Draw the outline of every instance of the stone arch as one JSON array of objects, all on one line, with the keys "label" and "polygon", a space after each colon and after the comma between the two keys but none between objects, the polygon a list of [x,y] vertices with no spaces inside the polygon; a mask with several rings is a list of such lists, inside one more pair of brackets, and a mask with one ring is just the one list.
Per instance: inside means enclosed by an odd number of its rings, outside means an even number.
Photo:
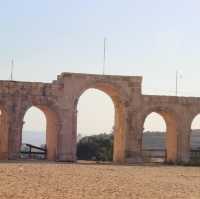
[{"label": "stone arch", "polygon": [[144,111],[142,118],[142,124],[144,125],[145,120],[148,115],[154,112],[158,114],[164,119],[166,126],[166,137],[165,141],[166,149],[166,156],[167,154],[166,160],[169,162],[176,162],[177,160],[178,149],[178,145],[177,124],[176,117],[177,119],[176,113],[172,110],[167,107],[161,107],[157,106],[159,107],[151,107]]},{"label": "stone arch", "polygon": [[[194,123],[195,122],[197,122],[195,120],[199,119],[200,115],[200,111],[199,113],[197,113],[193,115],[192,116],[190,120],[190,126],[192,130],[193,128],[194,127],[192,127]],[[199,122],[200,124],[200,121]],[[196,128],[194,128],[194,129],[195,129]]]},{"label": "stone arch", "polygon": [[75,100],[75,110],[77,110],[77,107],[78,101],[81,95],[87,90],[93,88],[101,91],[108,95],[111,98],[114,105],[115,112],[114,121],[114,137],[113,156],[113,161],[116,162],[124,162],[125,158],[125,110],[126,96],[126,94],[122,92],[121,88],[115,84],[102,82],[93,82],[88,84],[87,84],[79,90],[79,91]]},{"label": "stone arch", "polygon": [[[58,153],[59,133],[61,128],[60,125],[60,118],[56,110],[50,106],[49,106],[45,104],[30,103],[25,107],[23,111],[22,118],[23,119],[26,113],[31,107],[35,107],[39,109],[42,113],[44,113],[46,120],[46,136],[47,154],[47,159],[50,160],[56,160],[57,158]],[[22,137],[22,135],[19,136]]]},{"label": "stone arch", "polygon": [[[190,153],[191,150],[196,150],[198,149],[199,151],[200,147],[200,142],[198,140],[196,141],[196,139],[194,140],[193,138],[193,141],[195,141],[198,143],[195,143],[195,146],[192,146],[192,141],[192,136],[196,136],[192,134],[196,133],[191,131],[195,130],[199,130],[200,128],[200,124],[198,127],[198,129],[192,127],[195,121],[196,122],[198,120],[199,125],[200,123],[200,111],[198,111],[198,109],[193,113],[191,114],[190,121],[190,132],[188,138],[189,136],[189,142],[188,140],[189,146],[189,153],[188,151],[190,158],[190,160],[193,156],[194,155],[196,154]],[[199,131],[198,134],[200,135]]]},{"label": "stone arch", "polygon": [[195,107],[191,107],[187,112],[187,118],[188,124],[190,127],[191,129],[192,125],[192,124],[195,118],[199,115],[200,115],[200,107],[198,106],[193,106]]},{"label": "stone arch", "polygon": [[8,133],[9,129],[7,128],[9,128],[8,121],[8,113],[5,107],[6,106],[0,105],[0,160],[8,159],[8,139],[9,131]]},{"label": "stone arch", "polygon": [[[165,145],[166,129],[166,123],[162,116],[160,114],[156,113],[152,112],[154,113],[150,113],[145,119],[144,125],[143,127],[142,146],[142,151],[144,151],[144,156],[147,155],[148,157],[149,153],[147,151],[145,154],[145,150],[162,150],[160,152],[159,154],[164,157],[162,157],[156,160],[159,161],[164,160],[165,151],[164,153],[163,149],[164,151],[166,147]],[[157,134],[158,132],[160,134]],[[158,152],[154,153],[157,154],[157,153]],[[154,134],[155,132],[156,134]],[[159,144],[158,142],[159,140]],[[152,125],[153,124],[155,125]]]}]

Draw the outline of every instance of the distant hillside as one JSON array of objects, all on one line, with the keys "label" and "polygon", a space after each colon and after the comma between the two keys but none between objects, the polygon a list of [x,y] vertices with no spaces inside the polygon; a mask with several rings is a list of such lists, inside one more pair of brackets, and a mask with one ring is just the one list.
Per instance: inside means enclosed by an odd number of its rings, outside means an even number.
[{"label": "distant hillside", "polygon": [[165,147],[165,133],[163,132],[148,132],[150,131],[146,132],[143,135],[143,148],[146,149],[150,148],[157,149],[164,149]]},{"label": "distant hillside", "polygon": [[192,137],[191,141],[193,148],[200,148],[200,130],[199,129],[197,130],[193,130],[192,133]]},{"label": "distant hillside", "polygon": [[[163,149],[165,146],[165,133],[163,132],[154,132],[146,131],[148,132],[144,132],[143,141],[143,146],[144,148],[148,148]],[[30,143],[34,145],[39,146],[42,144],[46,143],[45,138],[46,140],[46,134],[43,132],[35,132],[27,131],[23,133],[23,143]],[[192,140],[191,140],[193,148],[196,148],[200,147],[200,130],[193,130],[192,135]]]},{"label": "distant hillside", "polygon": [[[143,139],[143,148],[163,149],[165,148],[165,133],[163,132],[154,132],[146,131],[148,132],[144,132]],[[200,131],[199,129],[197,130],[193,130],[192,132],[192,136],[191,141],[193,149],[194,148],[199,148],[200,146]]]}]

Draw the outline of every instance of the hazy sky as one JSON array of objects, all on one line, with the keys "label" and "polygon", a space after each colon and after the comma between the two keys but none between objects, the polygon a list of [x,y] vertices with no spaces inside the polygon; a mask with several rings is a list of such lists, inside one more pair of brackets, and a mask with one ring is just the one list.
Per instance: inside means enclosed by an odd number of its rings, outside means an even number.
[{"label": "hazy sky", "polygon": [[[10,71],[10,62],[13,57],[15,62],[14,80],[39,81],[52,81],[61,72],[66,71],[88,73],[102,73],[103,45],[103,38],[106,36],[108,40],[107,45],[107,55],[106,74],[134,75],[143,75],[143,93],[148,94],[168,94],[173,95],[175,92],[175,73],[176,69],[180,70],[183,76],[179,83],[179,94],[187,96],[200,96],[199,79],[200,67],[200,28],[199,24],[200,18],[200,0],[170,0],[166,1],[162,0],[98,0],[75,0],[71,1],[65,0],[19,0],[15,1],[7,0],[6,1],[0,0],[0,79],[8,79]],[[98,105],[104,102],[106,107],[110,102],[103,94],[95,93],[98,96],[94,96],[94,91],[89,91],[82,98],[84,108],[79,108],[83,119],[79,118],[79,124],[81,131],[89,131],[87,125],[91,126],[92,132],[97,123],[87,118],[90,112],[87,107],[95,97],[96,105],[92,103],[96,110],[92,117],[99,111],[102,111],[103,105]],[[109,108],[103,109],[103,113],[99,113],[101,120],[100,124],[102,128],[98,127],[95,131],[110,131],[107,127],[113,119],[110,119],[112,115],[112,104]],[[105,114],[108,118],[105,122]]]}]

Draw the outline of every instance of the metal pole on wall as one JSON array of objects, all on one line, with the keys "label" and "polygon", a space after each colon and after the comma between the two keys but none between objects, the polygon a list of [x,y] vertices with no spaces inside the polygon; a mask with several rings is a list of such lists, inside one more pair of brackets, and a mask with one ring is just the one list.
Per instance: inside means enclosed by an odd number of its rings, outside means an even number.
[{"label": "metal pole on wall", "polygon": [[104,39],[104,49],[103,62],[103,72],[102,70],[104,76],[105,73],[105,69],[106,61],[106,40],[107,40],[105,36]]},{"label": "metal pole on wall", "polygon": [[181,79],[183,77],[182,74],[179,70],[176,70],[176,93],[175,91],[177,97],[179,93],[179,79]]},{"label": "metal pole on wall", "polygon": [[13,81],[13,77],[14,65],[14,60],[12,58],[11,63],[11,73],[10,77],[11,81]]},{"label": "metal pole on wall", "polygon": [[177,97],[178,95],[178,70],[176,70],[176,93],[175,91]]}]

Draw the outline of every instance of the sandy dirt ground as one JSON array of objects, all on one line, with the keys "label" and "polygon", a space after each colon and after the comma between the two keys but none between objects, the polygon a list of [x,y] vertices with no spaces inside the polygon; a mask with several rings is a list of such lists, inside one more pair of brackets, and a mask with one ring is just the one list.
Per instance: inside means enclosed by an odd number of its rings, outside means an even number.
[{"label": "sandy dirt ground", "polygon": [[0,199],[8,198],[19,199],[63,199],[61,198],[72,199],[138,199],[142,198],[147,199],[167,198],[176,199],[182,198],[189,199],[200,199],[200,167],[186,167],[164,166],[126,166],[104,165],[80,164],[67,164],[45,163],[0,163]]}]

